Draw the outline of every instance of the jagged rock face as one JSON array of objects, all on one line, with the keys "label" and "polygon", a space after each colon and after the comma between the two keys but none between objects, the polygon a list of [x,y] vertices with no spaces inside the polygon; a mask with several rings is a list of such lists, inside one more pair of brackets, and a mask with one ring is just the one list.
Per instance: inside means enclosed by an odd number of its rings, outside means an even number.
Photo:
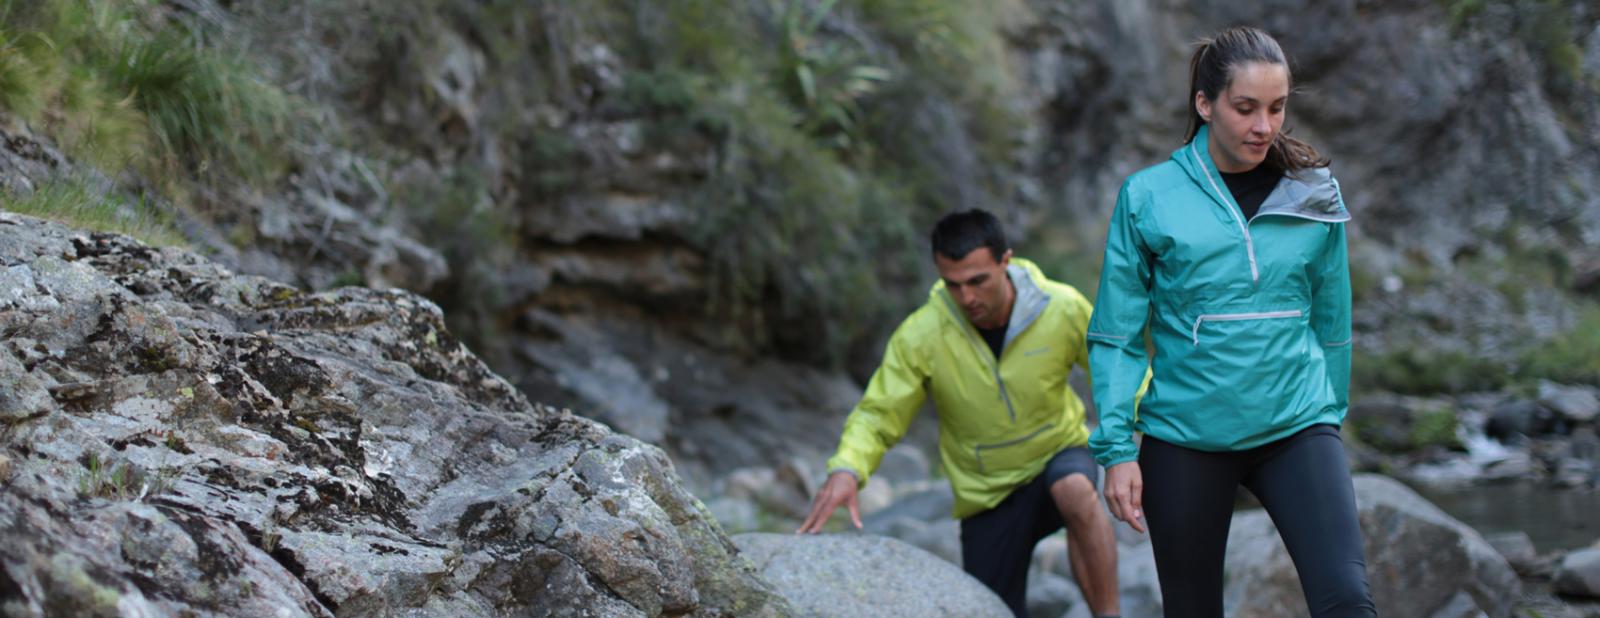
[{"label": "jagged rock face", "polygon": [[148,615],[185,613],[244,615],[487,615],[774,615],[787,610],[678,479],[664,453],[581,418],[532,404],[451,337],[435,305],[406,292],[349,288],[313,295],[261,278],[235,276],[224,268],[174,248],[158,251],[119,236],[82,233],[31,218],[0,212],[0,406],[3,489],[0,493],[0,607],[6,615]]}]

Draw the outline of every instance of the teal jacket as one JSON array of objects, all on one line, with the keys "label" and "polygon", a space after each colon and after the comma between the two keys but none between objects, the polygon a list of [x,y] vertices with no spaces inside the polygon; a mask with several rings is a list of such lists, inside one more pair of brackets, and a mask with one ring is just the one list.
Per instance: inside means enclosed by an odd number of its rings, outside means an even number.
[{"label": "teal jacket", "polygon": [[[1170,160],[1133,174],[1123,184],[1110,222],[1098,297],[1087,335],[1093,391],[1101,422],[1088,442],[1099,463],[1109,466],[1137,459],[1134,431],[1201,451],[1235,451],[1262,445],[1315,424],[1341,424],[1347,411],[1351,340],[1351,302],[1345,223],[1350,219],[1336,182],[1326,168],[1307,169],[1284,178],[1247,222],[1221,179],[1207,149],[1208,128],[1203,126],[1193,141],[1174,152]],[[1137,413],[1132,405],[1148,364],[1154,375]],[[1155,356],[1147,360],[1145,333],[1147,325]]]}]

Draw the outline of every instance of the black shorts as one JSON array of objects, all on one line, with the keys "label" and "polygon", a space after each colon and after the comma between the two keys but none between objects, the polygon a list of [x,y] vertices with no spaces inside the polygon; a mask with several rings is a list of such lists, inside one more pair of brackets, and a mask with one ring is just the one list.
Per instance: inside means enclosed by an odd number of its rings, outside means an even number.
[{"label": "black shorts", "polygon": [[1065,526],[1050,492],[1050,485],[1072,474],[1083,474],[1095,487],[1099,485],[1100,469],[1087,448],[1082,446],[1063,449],[1053,456],[1042,472],[1031,481],[1017,488],[994,508],[968,517],[961,521],[961,539],[964,570],[996,592],[1018,616],[1025,615],[1027,573],[1036,543]]}]

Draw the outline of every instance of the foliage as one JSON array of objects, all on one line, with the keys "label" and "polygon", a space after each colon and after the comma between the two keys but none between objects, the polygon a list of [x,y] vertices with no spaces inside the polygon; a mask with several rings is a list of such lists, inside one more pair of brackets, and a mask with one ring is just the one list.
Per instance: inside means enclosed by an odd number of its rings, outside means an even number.
[{"label": "foliage", "polygon": [[1586,305],[1577,324],[1567,333],[1529,347],[1522,354],[1520,377],[1530,381],[1540,378],[1569,383],[1600,384],[1600,305],[1591,303]]},{"label": "foliage", "polygon": [[1417,449],[1433,446],[1440,446],[1448,448],[1460,448],[1461,444],[1457,432],[1459,422],[1455,410],[1448,407],[1439,407],[1418,412],[1411,420],[1409,439],[1412,448]]},{"label": "foliage", "polygon": [[285,163],[283,136],[289,121],[289,99],[280,89],[265,82],[239,52],[203,44],[195,34],[152,1],[118,2],[107,0],[0,0],[0,106],[29,123],[37,123],[71,156],[115,173],[129,166],[161,184],[172,184],[178,175],[223,172],[226,176],[258,181],[276,176]]},{"label": "foliage", "polygon": [[146,473],[127,461],[119,463],[103,460],[91,453],[85,456],[83,469],[77,473],[79,496],[105,498],[116,500],[142,500],[148,497],[162,494],[170,490],[175,477],[175,471],[163,470],[156,473]]},{"label": "foliage", "polygon": [[123,202],[106,187],[98,188],[87,180],[77,177],[66,177],[42,185],[24,196],[0,191],[0,208],[17,213],[55,220],[76,227],[90,230],[125,234],[148,244],[159,246],[183,246],[185,242],[168,215],[145,199],[134,202]]}]

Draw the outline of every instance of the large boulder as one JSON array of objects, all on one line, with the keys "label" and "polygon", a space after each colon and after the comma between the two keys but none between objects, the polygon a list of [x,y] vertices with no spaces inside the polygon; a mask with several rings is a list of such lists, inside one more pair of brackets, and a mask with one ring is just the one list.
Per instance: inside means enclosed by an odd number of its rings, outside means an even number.
[{"label": "large boulder", "polygon": [[[1399,482],[1379,475],[1358,475],[1354,482],[1366,552],[1368,578],[1375,604],[1384,616],[1457,616],[1467,608],[1493,616],[1508,615],[1520,592],[1520,582],[1505,559],[1473,529],[1454,519]],[[1270,518],[1263,510],[1250,510],[1235,515],[1228,544],[1225,604],[1230,615],[1242,618],[1304,614],[1305,605],[1297,574]]]},{"label": "large boulder", "polygon": [[409,293],[351,288],[313,295],[258,277],[242,277],[181,249],[153,249],[120,236],[87,233],[0,211],[0,271],[21,282],[0,292],[0,375],[23,388],[10,398],[0,448],[11,478],[0,488],[0,613],[26,615],[620,615],[768,615],[785,613],[786,604],[744,561],[703,506],[683,488],[663,452],[574,415],[532,404],[451,337],[435,304]]},{"label": "large boulder", "polygon": [[808,536],[786,534],[754,533],[734,535],[734,542],[801,616],[915,616],[1006,617],[1012,614],[996,594],[954,565],[929,553],[888,537],[855,534]]}]

